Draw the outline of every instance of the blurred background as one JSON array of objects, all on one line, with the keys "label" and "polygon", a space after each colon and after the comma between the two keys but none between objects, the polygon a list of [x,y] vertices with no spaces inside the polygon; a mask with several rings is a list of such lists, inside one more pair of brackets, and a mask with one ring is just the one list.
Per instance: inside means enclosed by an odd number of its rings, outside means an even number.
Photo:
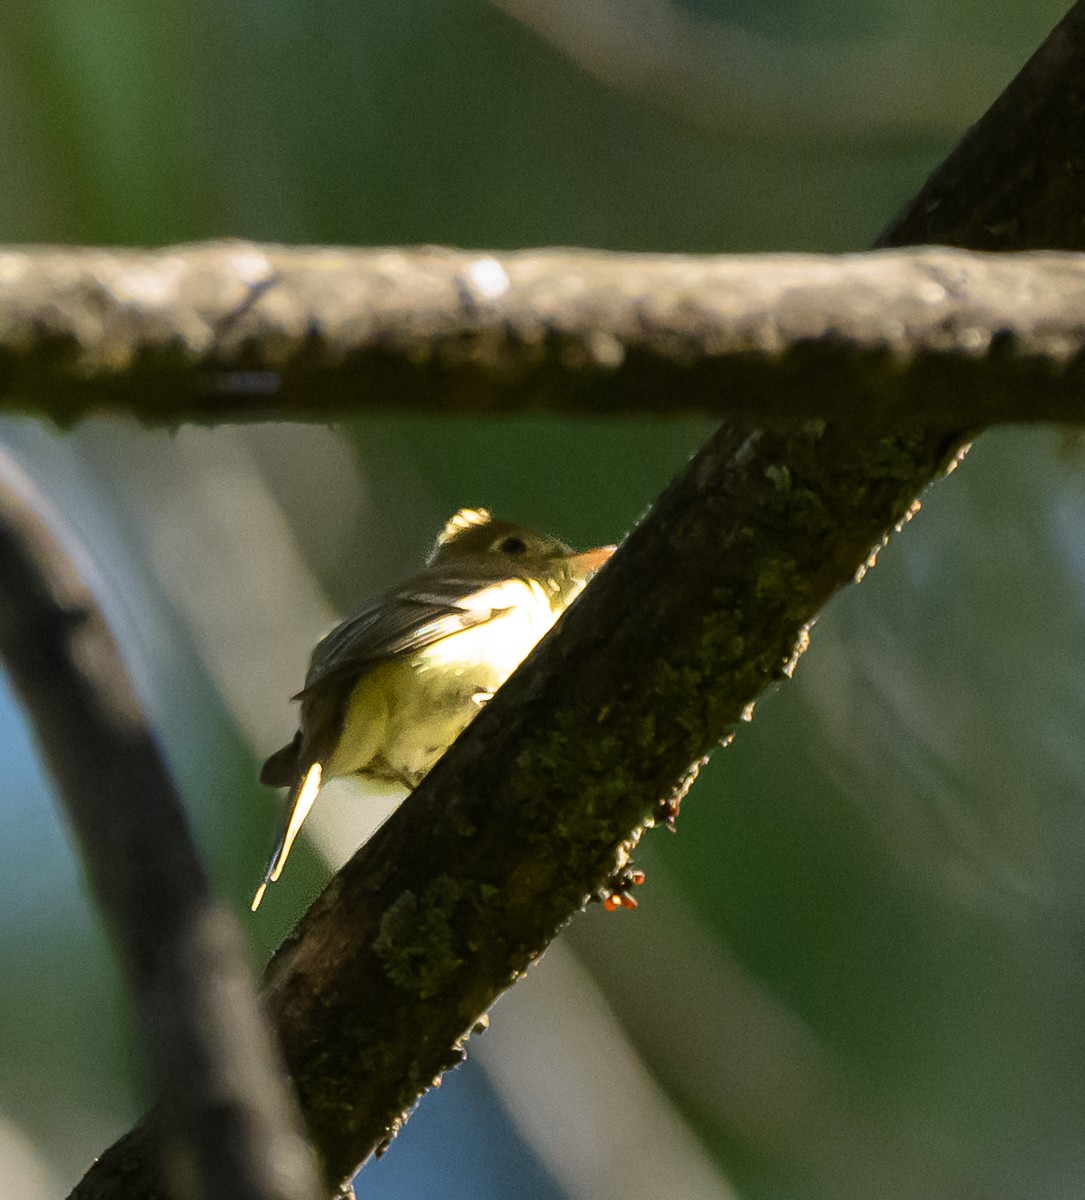
[{"label": "blurred background", "polygon": [[[492,1027],[361,1184],[365,1197],[806,1200],[1079,1197],[1085,1187],[1085,893],[1082,866],[1085,759],[1085,471],[1052,430],[989,433],[861,583],[830,604],[796,673],[697,781],[673,838],[656,832],[637,857],[649,874],[638,913],[587,913],[492,1013]],[[41,0],[0,6],[0,240],[157,245],[224,235],[307,243],[439,243],[494,248],[555,244],[682,252],[863,249],[1062,16],[1065,0],[835,0],[432,0],[407,6],[394,0],[192,0],[181,6]],[[479,503],[583,545],[621,538],[711,429],[706,421],[440,420],[383,416],[323,427],[253,426],[159,432],[103,418],[62,433],[26,418],[0,420],[0,441],[37,480],[96,564],[101,594],[179,780],[220,892],[243,915],[259,965],[382,809],[322,797],[307,840],[256,918],[246,912],[278,818],[279,795],[256,784],[257,761],[293,730],[291,704],[314,640],[361,599],[417,565],[452,509]],[[148,1103],[127,998],[23,719],[0,677],[0,1174],[23,1200],[59,1196]]]}]

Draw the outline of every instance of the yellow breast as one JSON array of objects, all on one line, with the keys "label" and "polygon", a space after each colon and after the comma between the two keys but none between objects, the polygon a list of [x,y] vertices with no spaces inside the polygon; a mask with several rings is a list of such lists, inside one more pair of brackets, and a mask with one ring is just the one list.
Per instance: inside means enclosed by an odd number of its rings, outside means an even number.
[{"label": "yellow breast", "polygon": [[381,664],[358,681],[350,699],[339,744],[327,765],[325,778],[353,774],[399,780],[409,787],[415,786],[468,724],[488,697],[501,686],[559,615],[546,591],[535,581],[508,580],[464,598],[460,605],[489,614],[488,618],[414,653]]}]

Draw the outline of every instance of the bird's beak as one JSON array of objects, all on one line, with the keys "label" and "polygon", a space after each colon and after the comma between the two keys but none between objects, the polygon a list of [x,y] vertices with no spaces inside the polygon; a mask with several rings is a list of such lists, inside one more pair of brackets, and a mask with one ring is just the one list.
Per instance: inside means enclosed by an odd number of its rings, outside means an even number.
[{"label": "bird's beak", "polygon": [[617,546],[609,545],[570,556],[569,562],[579,571],[583,571],[587,575],[593,574],[599,570],[616,550]]}]

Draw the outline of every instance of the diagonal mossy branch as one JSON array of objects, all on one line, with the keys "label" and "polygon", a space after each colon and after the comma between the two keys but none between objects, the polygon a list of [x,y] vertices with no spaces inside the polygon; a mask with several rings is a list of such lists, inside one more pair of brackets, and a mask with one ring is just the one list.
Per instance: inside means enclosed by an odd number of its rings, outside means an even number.
[{"label": "diagonal mossy branch", "polygon": [[[330,884],[271,963],[266,989],[329,1181],[340,1180],[392,1134],[413,1100],[462,1052],[462,1042],[495,997],[537,957],[555,932],[607,878],[652,817],[657,804],[681,791],[702,755],[730,731],[762,689],[787,670],[818,607],[861,569],[882,537],[911,512],[915,495],[955,458],[964,434],[909,430],[864,436],[815,420],[787,434],[729,422],[697,456],[580,600],[396,815]],[[1015,210],[1046,213],[1042,236],[1053,245],[1084,248],[1085,174],[1066,156],[1085,139],[1085,5],[1081,0],[937,176],[954,189],[953,204],[936,183],[885,240],[940,240],[939,213],[947,213],[945,235],[965,244],[983,244],[990,221]],[[1020,113],[1030,132],[1022,141],[1003,132]],[[1027,229],[1019,224],[1009,247],[1037,248]],[[109,1151],[97,1170],[117,1174],[117,1155]],[[961,163],[984,162],[974,179]],[[1042,111],[1043,127],[1027,124]]]},{"label": "diagonal mossy branch", "polygon": [[[564,619],[406,803],[333,881],[278,953],[268,973],[268,995],[311,1129],[333,1180],[347,1174],[387,1136],[395,1120],[460,1052],[460,1045],[495,997],[523,972],[565,922],[611,879],[661,803],[681,791],[700,759],[739,723],[750,701],[791,667],[807,621],[880,540],[887,515],[902,520],[913,500],[908,441],[867,445],[819,423],[786,438],[729,424],[707,445]],[[316,1029],[335,1047],[335,1071],[313,1050]],[[827,474],[824,460],[847,464]]]},{"label": "diagonal mossy branch", "polygon": [[694,257],[545,250],[493,255],[438,249],[311,249],[222,242],[150,252],[37,249],[0,250],[0,409],[38,414],[65,424],[91,412],[127,412],[148,423],[276,418],[319,420],[372,409],[456,414],[529,411],[737,415],[781,428],[819,417],[885,428],[902,419],[941,428],[999,421],[1085,421],[1085,257],[1063,254],[982,256],[960,250],[927,249],[844,256],[791,255]]}]

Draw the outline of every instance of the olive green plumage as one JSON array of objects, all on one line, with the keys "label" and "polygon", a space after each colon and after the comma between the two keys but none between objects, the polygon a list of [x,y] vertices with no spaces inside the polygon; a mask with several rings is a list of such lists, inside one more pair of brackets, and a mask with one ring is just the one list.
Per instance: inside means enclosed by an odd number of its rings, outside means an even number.
[{"label": "olive green plumage", "polygon": [[283,826],[252,908],[258,907],[267,885],[279,877],[293,842],[323,783],[331,778],[354,775],[399,782],[412,789],[579,592],[612,551],[612,546],[577,554],[559,540],[492,517],[486,509],[461,509],[447,522],[423,571],[375,598],[316,645],[302,692],[299,729],[292,741],[268,758],[259,777],[267,785],[289,787]]}]

